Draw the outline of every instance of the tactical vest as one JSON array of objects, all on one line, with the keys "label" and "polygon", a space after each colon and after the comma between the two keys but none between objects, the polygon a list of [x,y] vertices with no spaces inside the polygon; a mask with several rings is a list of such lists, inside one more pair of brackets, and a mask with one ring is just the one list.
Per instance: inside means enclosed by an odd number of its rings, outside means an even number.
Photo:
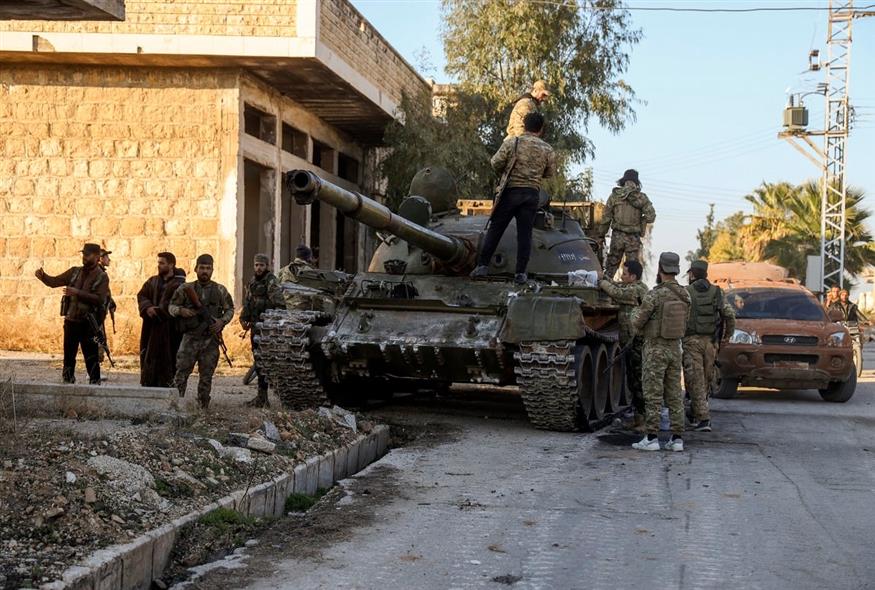
[{"label": "tactical vest", "polygon": [[[198,281],[194,281],[192,284],[202,304],[214,319],[222,316],[224,312],[222,297],[218,284],[211,281],[204,287]],[[186,333],[193,332],[199,334],[206,334],[209,329],[208,323],[203,321],[201,317],[198,316],[190,318],[180,318],[179,327],[180,331]],[[185,306],[191,309],[195,308],[187,293],[185,295]],[[183,289],[190,284],[184,284],[178,288]]]},{"label": "tactical vest", "polygon": [[272,273],[268,272],[260,279],[253,277],[248,287],[248,294],[251,318],[256,321],[270,306],[270,301],[268,293],[271,279],[274,278]]},{"label": "tactical vest", "polygon": [[641,220],[642,215],[640,207],[636,206],[637,200],[634,196],[638,194],[638,191],[630,191],[625,195],[619,198],[613,208],[613,223],[614,229],[629,233],[642,233]]},{"label": "tactical vest", "polygon": [[644,328],[644,338],[659,338],[671,340],[678,340],[684,336],[688,305],[677,292],[685,288],[675,284],[658,286],[661,289],[667,289],[669,293],[654,312]]},{"label": "tactical vest", "polygon": [[[71,315],[74,317],[82,317],[90,313],[94,313],[98,323],[103,323],[107,312],[107,304],[100,305],[96,305],[80,300],[77,296],[63,295],[61,301],[61,316],[68,317],[68,312],[72,305],[75,309]],[[69,285],[83,290],[84,284],[78,284],[78,281],[85,267],[80,266],[75,268],[70,278]],[[91,284],[91,290],[93,293],[96,289],[104,280],[108,280],[108,275],[98,265],[97,270],[98,274]]]},{"label": "tactical vest", "polygon": [[697,335],[713,336],[717,329],[719,318],[718,312],[722,291],[718,286],[710,284],[706,291],[700,291],[693,285],[688,286],[687,290],[691,297],[692,302],[689,319],[686,330],[686,336]]}]

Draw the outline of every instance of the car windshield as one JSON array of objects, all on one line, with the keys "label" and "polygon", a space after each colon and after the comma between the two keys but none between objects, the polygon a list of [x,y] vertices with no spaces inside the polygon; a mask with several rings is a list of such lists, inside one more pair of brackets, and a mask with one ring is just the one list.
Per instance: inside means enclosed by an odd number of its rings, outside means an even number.
[{"label": "car windshield", "polygon": [[735,310],[738,318],[755,319],[785,319],[803,321],[826,321],[827,317],[822,307],[811,294],[789,289],[751,288],[747,289],[735,289],[727,291],[726,297]]}]

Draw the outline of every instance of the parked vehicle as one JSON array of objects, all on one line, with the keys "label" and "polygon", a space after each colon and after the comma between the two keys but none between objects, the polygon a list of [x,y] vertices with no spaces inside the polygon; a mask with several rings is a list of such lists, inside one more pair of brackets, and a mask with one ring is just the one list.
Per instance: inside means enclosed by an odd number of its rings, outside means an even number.
[{"label": "parked vehicle", "polygon": [[831,320],[820,303],[812,293],[793,279],[774,277],[768,281],[749,276],[739,279],[716,272],[716,276],[737,316],[736,329],[718,353],[719,382],[714,396],[720,398],[736,397],[739,385],[780,389],[817,389],[824,400],[834,402],[846,402],[854,395],[858,373],[854,355],[853,338],[845,326]]}]

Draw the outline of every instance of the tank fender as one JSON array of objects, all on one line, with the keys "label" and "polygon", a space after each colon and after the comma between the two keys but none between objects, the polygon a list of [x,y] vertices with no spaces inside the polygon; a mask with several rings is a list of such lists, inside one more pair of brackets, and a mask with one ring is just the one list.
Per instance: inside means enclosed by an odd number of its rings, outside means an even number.
[{"label": "tank fender", "polygon": [[527,296],[512,297],[508,305],[507,317],[498,338],[503,342],[513,344],[529,341],[575,340],[585,336],[588,332],[581,306],[582,301],[575,297],[559,297]]}]

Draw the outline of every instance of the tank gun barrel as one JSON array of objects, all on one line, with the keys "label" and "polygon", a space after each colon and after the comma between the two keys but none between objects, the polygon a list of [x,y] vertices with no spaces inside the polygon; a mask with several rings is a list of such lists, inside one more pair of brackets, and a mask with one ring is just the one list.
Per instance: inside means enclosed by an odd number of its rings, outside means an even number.
[{"label": "tank gun barrel", "polygon": [[442,234],[417,224],[390,211],[387,207],[373,199],[355,192],[349,191],[321,178],[313,172],[306,170],[292,170],[285,175],[285,184],[299,205],[309,205],[317,199],[336,208],[345,215],[375,229],[388,232],[407,242],[416,246],[429,253],[451,266],[458,267],[470,266],[473,256],[474,248],[467,242],[455,237]]}]

